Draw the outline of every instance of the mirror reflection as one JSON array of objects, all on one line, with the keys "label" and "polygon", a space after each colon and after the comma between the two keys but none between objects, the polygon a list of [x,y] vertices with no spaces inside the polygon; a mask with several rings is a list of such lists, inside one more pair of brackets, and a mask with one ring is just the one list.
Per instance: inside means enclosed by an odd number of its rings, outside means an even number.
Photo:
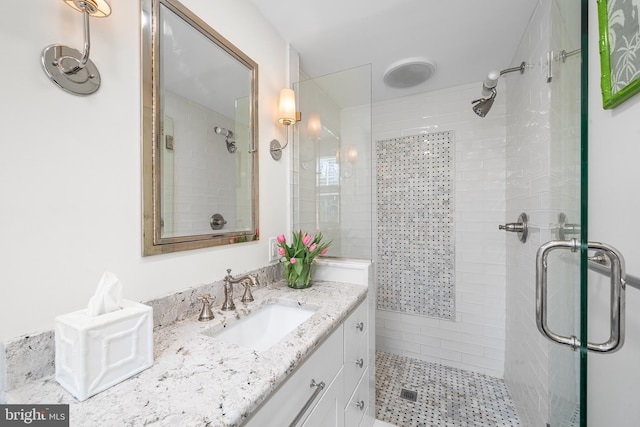
[{"label": "mirror reflection", "polygon": [[145,114],[143,120],[144,136],[144,255],[241,242],[257,238],[257,154],[255,149],[257,132],[257,65],[245,55],[177,1],[161,0],[146,0],[146,11],[151,18],[142,21],[156,24],[143,28],[143,62]]}]

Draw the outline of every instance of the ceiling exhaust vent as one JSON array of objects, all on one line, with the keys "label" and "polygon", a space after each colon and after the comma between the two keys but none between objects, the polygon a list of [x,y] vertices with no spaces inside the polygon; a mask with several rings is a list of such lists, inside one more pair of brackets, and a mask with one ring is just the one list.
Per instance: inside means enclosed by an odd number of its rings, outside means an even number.
[{"label": "ceiling exhaust vent", "polygon": [[436,64],[430,60],[425,58],[407,58],[394,63],[386,69],[383,76],[383,80],[386,85],[392,88],[404,89],[416,86],[421,84],[430,78],[436,71]]}]

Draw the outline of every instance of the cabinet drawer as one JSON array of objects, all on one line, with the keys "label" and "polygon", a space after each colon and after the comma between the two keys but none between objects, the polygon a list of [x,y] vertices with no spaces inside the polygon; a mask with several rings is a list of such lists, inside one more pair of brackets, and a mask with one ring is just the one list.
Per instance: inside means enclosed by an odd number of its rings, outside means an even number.
[{"label": "cabinet drawer", "polygon": [[346,406],[344,410],[345,412],[345,426],[358,426],[367,410],[369,403],[369,384],[368,371],[366,371]]},{"label": "cabinet drawer", "polygon": [[363,374],[369,364],[369,353],[367,349],[369,345],[368,334],[367,304],[366,300],[344,321],[344,394],[348,400]]},{"label": "cabinet drawer", "polygon": [[360,380],[363,374],[366,370],[369,364],[368,339],[368,333],[365,333],[363,336],[359,337],[358,341],[349,343],[347,347],[345,347],[344,360],[345,394],[346,398],[350,397],[354,389]]},{"label": "cabinet drawer", "polygon": [[356,308],[356,310],[344,321],[344,370],[345,396],[347,399],[351,396],[363,373],[367,368],[369,363],[368,340],[368,305],[366,300]]},{"label": "cabinet drawer", "polygon": [[[245,426],[253,427],[276,426],[288,426],[313,394],[316,389],[310,386],[312,379],[317,383],[324,382],[328,386],[340,371],[343,364],[343,326],[341,325],[286,381],[262,406],[258,408],[252,417],[246,422]],[[326,387],[323,392],[316,397],[314,403],[318,403],[326,391]]]},{"label": "cabinet drawer", "polygon": [[367,301],[365,300],[356,309],[344,322],[345,334],[345,346],[352,342],[356,341],[368,331],[368,312]]}]

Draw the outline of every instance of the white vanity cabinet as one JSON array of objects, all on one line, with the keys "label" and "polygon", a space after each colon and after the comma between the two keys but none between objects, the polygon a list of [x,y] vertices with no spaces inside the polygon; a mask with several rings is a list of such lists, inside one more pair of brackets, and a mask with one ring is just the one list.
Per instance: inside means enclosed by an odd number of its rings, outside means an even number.
[{"label": "white vanity cabinet", "polygon": [[[368,303],[365,299],[347,318],[315,351],[257,411],[244,425],[248,427],[284,426],[309,427],[364,427],[363,418],[370,406],[369,349]],[[319,391],[317,384],[324,382],[324,387]]]},{"label": "white vanity cabinet", "polygon": [[[289,426],[300,415],[295,426],[344,427],[343,410],[344,394],[342,370],[343,366],[343,325],[340,325],[315,351],[259,409],[246,423],[246,427]],[[324,383],[324,387],[319,391],[317,384]],[[332,413],[336,413],[340,415],[331,417]],[[317,385],[311,387],[312,382]]]}]

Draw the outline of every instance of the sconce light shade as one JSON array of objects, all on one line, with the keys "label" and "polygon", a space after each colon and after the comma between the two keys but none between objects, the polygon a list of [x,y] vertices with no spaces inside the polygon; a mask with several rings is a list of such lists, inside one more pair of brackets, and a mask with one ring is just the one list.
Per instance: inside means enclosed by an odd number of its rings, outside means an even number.
[{"label": "sconce light shade", "polygon": [[83,52],[61,44],[53,44],[46,47],[42,52],[41,61],[45,73],[54,84],[68,92],[77,95],[88,95],[97,91],[100,86],[100,74],[94,63],[89,59],[90,45],[89,16],[100,17],[110,16],[111,9],[106,0],[62,0],[69,6],[83,14],[84,26],[84,48]]},{"label": "sconce light shade", "polygon": [[66,3],[71,7],[80,12],[87,10],[90,16],[95,17],[105,17],[109,16],[111,12],[111,8],[109,4],[106,0],[62,0]]},{"label": "sconce light shade", "polygon": [[296,113],[295,96],[295,92],[291,89],[285,88],[280,91],[279,110],[279,119],[278,119],[281,124],[288,125],[294,124],[296,121]]},{"label": "sconce light shade", "polygon": [[322,130],[322,125],[320,117],[317,112],[312,112],[308,114],[307,129],[307,134],[309,139],[313,141],[317,141],[320,139]]},{"label": "sconce light shade", "polygon": [[286,142],[282,147],[276,139],[272,140],[270,144],[270,151],[272,158],[277,161],[282,157],[282,151],[288,145],[289,139],[289,126],[292,125],[301,120],[301,113],[296,112],[295,93],[292,89],[286,88],[280,91],[278,118],[279,123],[285,125]]},{"label": "sconce light shade", "polygon": [[356,164],[358,155],[357,148],[353,146],[349,146],[347,149],[347,162],[351,164]]}]

